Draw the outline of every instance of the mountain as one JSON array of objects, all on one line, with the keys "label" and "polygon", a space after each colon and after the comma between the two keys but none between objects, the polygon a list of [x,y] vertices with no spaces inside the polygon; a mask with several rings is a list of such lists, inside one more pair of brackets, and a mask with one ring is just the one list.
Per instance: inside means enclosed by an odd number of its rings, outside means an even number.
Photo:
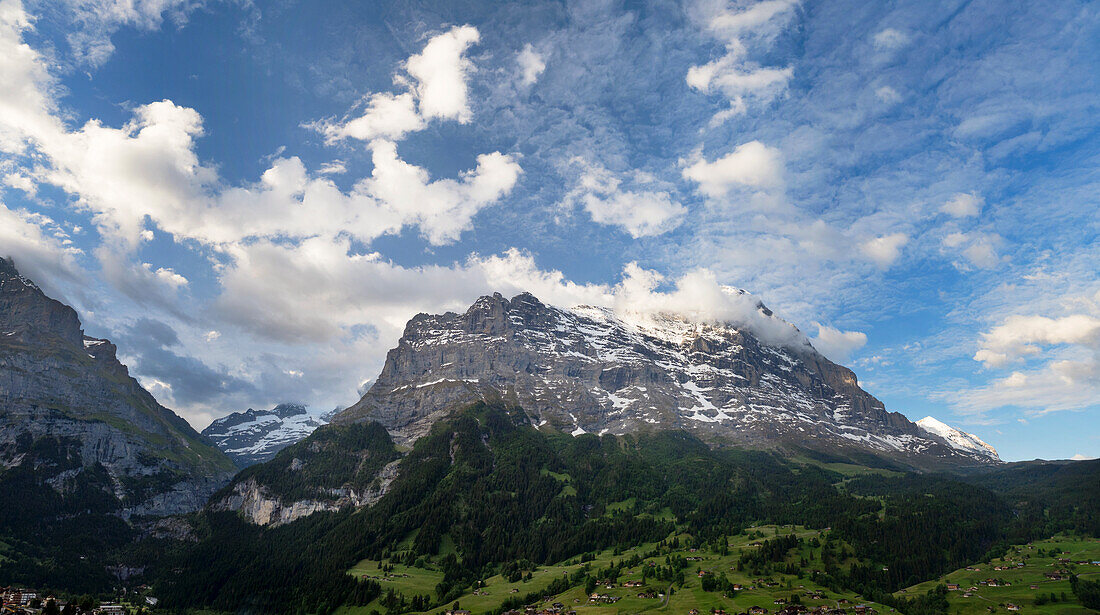
[{"label": "mountain", "polygon": [[327,421],[324,417],[310,414],[304,405],[283,403],[267,411],[249,409],[243,412],[236,412],[215,420],[200,433],[212,442],[241,468],[272,459],[281,450],[303,439]]},{"label": "mountain", "polygon": [[928,416],[916,422],[920,428],[945,440],[951,446],[963,452],[986,456],[992,461],[1001,461],[995,448],[986,443],[976,436],[951,427],[930,416]]},{"label": "mountain", "polygon": [[109,341],[85,336],[75,310],[45,295],[33,282],[19,274],[11,260],[0,259],[0,485],[17,485],[27,515],[39,505],[45,510],[43,521],[89,509],[122,517],[175,514],[197,510],[235,471],[232,462],[173,412],[160,405],[129,373],[116,357],[116,346]]},{"label": "mountain", "polygon": [[538,426],[574,434],[627,434],[645,431],[686,430],[713,446],[733,445],[787,450],[852,460],[880,457],[902,466],[926,469],[990,463],[989,454],[955,447],[925,431],[860,388],[855,373],[822,357],[794,328],[757,303],[755,317],[772,329],[788,331],[785,341],[767,342],[750,327],[718,322],[695,322],[673,314],[623,315],[606,308],[582,307],[566,310],[546,305],[526,292],[508,300],[497,294],[479,298],[464,314],[416,315],[407,325],[397,347],[389,352],[381,374],[359,402],[333,417],[334,424],[374,420],[386,426],[399,443],[408,443],[427,433],[433,423],[457,407],[477,401],[501,399],[523,408]]}]

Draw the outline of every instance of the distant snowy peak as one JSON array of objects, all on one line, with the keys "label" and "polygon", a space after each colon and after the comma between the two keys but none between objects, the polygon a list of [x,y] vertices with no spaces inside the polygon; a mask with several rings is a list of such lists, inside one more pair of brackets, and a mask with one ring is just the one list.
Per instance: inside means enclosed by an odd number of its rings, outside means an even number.
[{"label": "distant snowy peak", "polygon": [[302,404],[281,404],[268,411],[249,409],[243,412],[236,412],[216,420],[201,432],[240,467],[244,467],[269,460],[282,449],[303,439],[328,421],[329,414],[320,415],[312,413]]},{"label": "distant snowy peak", "polygon": [[974,435],[954,428],[928,415],[915,423],[925,431],[940,437],[947,441],[950,445],[959,450],[983,455],[995,460],[999,460],[999,456],[995,448]]}]

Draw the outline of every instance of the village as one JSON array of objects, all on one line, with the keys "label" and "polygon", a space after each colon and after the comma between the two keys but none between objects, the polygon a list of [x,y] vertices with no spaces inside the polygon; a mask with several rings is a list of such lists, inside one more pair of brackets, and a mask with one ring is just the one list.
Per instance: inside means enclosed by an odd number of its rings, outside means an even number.
[{"label": "village", "polygon": [[[0,615],[142,615],[150,612],[159,602],[157,598],[151,596],[135,594],[132,598],[135,602],[123,602],[99,601],[89,596],[68,600],[34,589],[19,587],[0,588]],[[141,585],[142,594],[150,588]]]}]

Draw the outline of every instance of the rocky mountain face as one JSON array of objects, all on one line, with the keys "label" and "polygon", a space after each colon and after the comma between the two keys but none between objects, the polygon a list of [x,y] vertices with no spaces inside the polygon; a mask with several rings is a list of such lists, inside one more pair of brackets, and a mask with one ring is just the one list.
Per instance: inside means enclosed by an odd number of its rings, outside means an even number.
[{"label": "rocky mountain face", "polygon": [[[685,430],[714,446],[732,445],[814,451],[851,457],[870,453],[916,469],[989,463],[989,455],[953,446],[943,436],[925,431],[860,388],[853,372],[826,359],[804,340],[795,346],[766,344],[746,328],[729,324],[693,322],[674,315],[623,317],[606,308],[580,307],[569,310],[550,307],[526,292],[508,300],[498,294],[479,298],[464,314],[417,315],[407,325],[397,347],[390,351],[380,376],[359,402],[333,417],[334,424],[381,421],[399,442],[407,443],[427,433],[433,423],[457,407],[480,400],[518,403],[540,428],[551,428],[574,434],[624,434],[642,431]],[[774,318],[770,311],[759,305],[761,317]]]},{"label": "rocky mountain face", "polygon": [[228,486],[214,495],[209,504],[211,510],[234,510],[254,524],[276,526],[284,524],[319,511],[333,511],[348,507],[370,506],[381,499],[397,476],[397,467],[401,458],[384,427],[376,423],[329,425],[320,427],[304,440],[284,448],[269,461],[251,466],[241,471]]},{"label": "rocky mountain face", "polygon": [[96,497],[98,510],[128,518],[137,515],[168,515],[196,510],[230,478],[235,468],[229,458],[208,443],[180,417],[162,406],[128,374],[128,369],[116,359],[116,348],[110,341],[85,336],[75,310],[47,296],[32,282],[19,274],[11,260],[0,259],[0,480],[19,480],[21,486],[50,489],[55,497]]},{"label": "rocky mountain face", "polygon": [[325,417],[311,414],[304,405],[287,403],[278,405],[267,411],[249,409],[243,412],[236,412],[214,421],[200,433],[232,459],[241,468],[270,460],[281,450],[303,439],[327,421]]},{"label": "rocky mountain face", "polygon": [[930,416],[928,416],[915,423],[922,429],[929,433],[944,439],[950,446],[966,453],[988,457],[990,461],[1001,461],[995,448],[974,435],[949,426]]}]

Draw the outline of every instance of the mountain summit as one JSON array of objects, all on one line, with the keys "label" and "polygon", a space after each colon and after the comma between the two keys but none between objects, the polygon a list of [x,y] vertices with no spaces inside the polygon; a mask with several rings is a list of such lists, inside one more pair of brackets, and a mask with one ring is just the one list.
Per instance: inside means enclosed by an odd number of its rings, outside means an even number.
[{"label": "mountain summit", "polygon": [[949,426],[930,416],[928,416],[915,423],[926,431],[944,439],[953,447],[964,452],[987,456],[990,460],[1001,461],[995,448],[974,435]]},{"label": "mountain summit", "polygon": [[[74,309],[45,295],[33,282],[19,274],[13,262],[0,258],[0,482],[19,481],[27,500],[50,502],[54,498],[76,498],[70,503],[74,512],[93,508],[124,516],[173,514],[200,509],[207,497],[230,477],[234,467],[229,459],[208,443],[180,417],[158,403],[116,358],[116,348],[110,341],[86,336]],[[52,508],[54,514],[65,513],[65,503]],[[37,495],[25,490],[30,483],[42,491]]]},{"label": "mountain summit", "polygon": [[311,414],[305,406],[299,404],[283,403],[267,411],[249,409],[243,412],[235,412],[215,420],[200,433],[228,455],[240,468],[270,460],[281,450],[302,439],[327,422],[325,417]]},{"label": "mountain summit", "polygon": [[[989,456],[951,446],[939,436],[934,437],[860,388],[855,373],[828,360],[807,343],[768,344],[748,328],[720,322],[696,322],[671,314],[624,316],[606,308],[584,306],[567,310],[548,306],[527,292],[508,300],[498,294],[481,297],[463,314],[417,315],[408,323],[397,347],[390,351],[380,376],[359,402],[334,417],[334,423],[378,420],[400,441],[411,441],[427,433],[433,423],[459,406],[480,400],[502,399],[521,406],[538,426],[574,434],[624,434],[640,431],[685,430],[716,446],[731,445],[813,451],[850,457],[869,453],[915,467],[987,463]],[[765,306],[758,305],[759,315],[779,322]]]}]

